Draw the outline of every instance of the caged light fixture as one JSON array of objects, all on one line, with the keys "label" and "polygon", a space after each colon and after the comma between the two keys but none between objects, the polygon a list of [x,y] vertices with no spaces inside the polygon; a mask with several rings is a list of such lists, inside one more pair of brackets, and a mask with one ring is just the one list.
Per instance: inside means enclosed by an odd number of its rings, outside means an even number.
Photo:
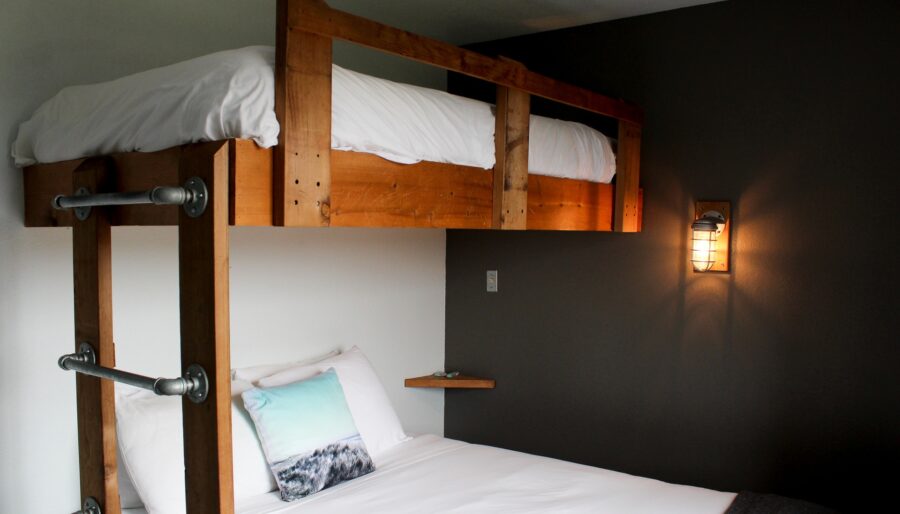
[{"label": "caged light fixture", "polygon": [[691,261],[695,272],[703,272],[712,271],[725,272],[729,271],[730,251],[730,202],[696,202],[695,207],[695,219],[691,226]]}]

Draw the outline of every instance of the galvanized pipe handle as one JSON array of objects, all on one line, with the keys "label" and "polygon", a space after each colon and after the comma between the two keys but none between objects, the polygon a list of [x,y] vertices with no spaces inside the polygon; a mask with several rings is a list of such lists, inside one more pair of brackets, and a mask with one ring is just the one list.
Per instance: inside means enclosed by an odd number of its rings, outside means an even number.
[{"label": "galvanized pipe handle", "polygon": [[61,369],[73,371],[87,375],[123,383],[151,391],[158,395],[165,396],[186,396],[195,403],[202,403],[207,397],[209,390],[209,380],[204,368],[196,364],[189,365],[183,377],[171,378],[153,378],[121,370],[99,366],[96,362],[96,352],[89,343],[83,342],[79,347],[79,352],[61,356],[57,362]]},{"label": "galvanized pipe handle", "polygon": [[73,209],[77,218],[84,221],[89,216],[91,207],[151,204],[156,205],[182,205],[189,217],[198,217],[204,212],[208,201],[208,191],[204,182],[198,177],[191,177],[183,187],[158,186],[146,191],[102,193],[91,193],[87,188],[79,188],[73,196],[59,195],[55,196],[51,203],[54,209]]}]

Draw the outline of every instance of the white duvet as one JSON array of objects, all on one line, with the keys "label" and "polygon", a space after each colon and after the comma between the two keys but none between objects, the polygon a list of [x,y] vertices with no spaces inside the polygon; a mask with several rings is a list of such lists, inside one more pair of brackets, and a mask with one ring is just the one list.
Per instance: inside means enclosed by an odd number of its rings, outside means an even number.
[{"label": "white duvet", "polygon": [[[563,461],[425,435],[400,444],[386,455],[375,472],[291,503],[282,502],[275,492],[239,501],[235,511],[240,514],[343,514],[355,512],[373,514],[467,513],[526,514],[532,513],[611,514],[723,514],[736,495],[694,487],[677,485]],[[142,510],[125,510],[125,514],[143,514]]]},{"label": "white duvet", "polygon": [[[11,153],[17,166],[129,151],[155,151],[186,143],[237,138],[251,139],[264,148],[276,145],[279,127],[274,111],[274,48],[258,46],[221,52],[99,84],[68,87],[43,104],[28,121],[22,123]],[[332,148],[371,153],[402,164],[425,160],[489,168],[494,166],[494,117],[491,105],[442,92],[376,78],[334,66],[332,90]],[[615,172],[615,156],[606,137],[585,125],[532,115],[530,128],[529,167],[532,173],[609,183]]]}]

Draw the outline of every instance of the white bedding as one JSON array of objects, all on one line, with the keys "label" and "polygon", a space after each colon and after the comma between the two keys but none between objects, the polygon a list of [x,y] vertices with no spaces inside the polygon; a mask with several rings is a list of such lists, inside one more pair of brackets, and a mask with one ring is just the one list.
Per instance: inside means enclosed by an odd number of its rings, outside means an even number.
[{"label": "white bedding", "polygon": [[[234,138],[252,139],[265,148],[276,145],[279,128],[274,112],[274,48],[259,46],[221,52],[99,84],[68,87],[43,104],[21,127],[11,150],[17,166],[128,151],[154,151],[186,143]],[[332,148],[377,154],[395,162],[412,163],[424,160],[490,168],[494,165],[494,117],[491,105],[435,90],[391,82],[333,66]],[[615,156],[606,137],[583,124],[531,116],[529,167],[532,173],[610,183],[615,172]]]},{"label": "white bedding", "polygon": [[[696,487],[677,485],[587,466],[490,447],[469,444],[425,434],[401,444],[387,454],[375,472],[292,503],[283,503],[275,492],[237,502],[236,512],[243,514],[343,514],[351,512],[365,512],[369,514],[409,514],[458,512],[475,513],[527,513],[644,514],[723,514],[736,495]],[[143,514],[142,510],[125,510],[126,514]]]}]

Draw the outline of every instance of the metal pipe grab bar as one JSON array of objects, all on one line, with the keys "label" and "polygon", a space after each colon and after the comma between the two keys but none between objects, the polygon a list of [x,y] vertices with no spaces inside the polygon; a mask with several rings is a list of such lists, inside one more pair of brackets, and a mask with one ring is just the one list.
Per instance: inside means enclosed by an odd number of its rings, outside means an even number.
[{"label": "metal pipe grab bar", "polygon": [[146,204],[163,205],[182,205],[193,197],[192,193],[181,187],[165,187],[159,186],[146,191],[87,194],[70,196],[57,195],[53,201],[53,206],[57,209],[64,209],[86,207]]},{"label": "metal pipe grab bar", "polygon": [[209,389],[209,383],[207,374],[201,366],[194,364],[189,366],[183,377],[171,378],[158,378],[148,377],[125,371],[101,366],[96,363],[96,354],[92,346],[88,343],[80,343],[79,352],[60,356],[58,363],[61,369],[73,371],[87,375],[130,385],[151,391],[158,395],[165,396],[186,396],[195,403],[202,403],[206,399]]},{"label": "metal pipe grab bar", "polygon": [[61,210],[68,209],[73,209],[76,217],[82,221],[88,218],[92,207],[153,204],[151,205],[182,205],[189,217],[198,217],[205,211],[208,201],[208,191],[203,180],[197,177],[191,177],[183,187],[158,186],[146,191],[100,193],[91,193],[89,189],[83,187],[78,189],[73,196],[59,195],[55,196],[51,203],[53,208]]}]

